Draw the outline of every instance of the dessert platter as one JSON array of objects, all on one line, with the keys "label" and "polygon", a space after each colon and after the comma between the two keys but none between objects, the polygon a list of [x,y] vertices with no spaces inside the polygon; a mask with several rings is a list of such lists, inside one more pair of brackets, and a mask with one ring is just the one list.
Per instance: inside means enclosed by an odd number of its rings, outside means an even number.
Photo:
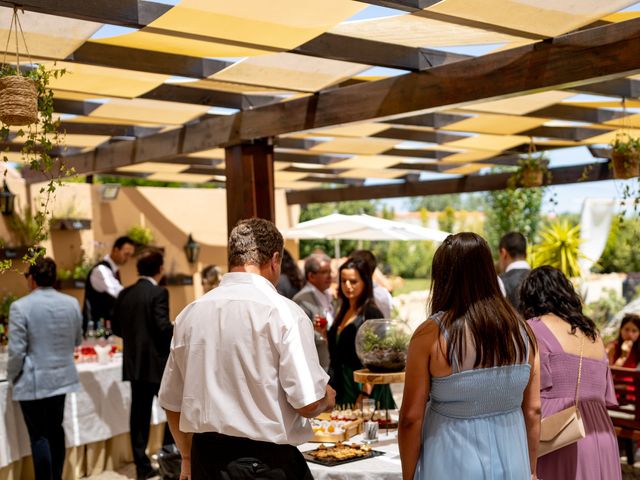
[{"label": "dessert platter", "polygon": [[303,452],[303,456],[307,461],[327,466],[334,466],[359,460],[366,459],[385,454],[383,452],[372,450],[370,446],[354,443],[349,444],[341,442],[337,442],[334,446],[327,446],[322,444],[315,449],[307,452]]}]

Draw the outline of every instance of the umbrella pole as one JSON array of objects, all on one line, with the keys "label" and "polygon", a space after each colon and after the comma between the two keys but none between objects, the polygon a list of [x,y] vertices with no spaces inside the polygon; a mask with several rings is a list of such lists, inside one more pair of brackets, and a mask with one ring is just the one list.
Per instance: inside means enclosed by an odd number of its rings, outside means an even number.
[{"label": "umbrella pole", "polygon": [[334,244],[334,257],[337,259],[341,258],[340,253],[340,241],[339,239],[335,239]]}]

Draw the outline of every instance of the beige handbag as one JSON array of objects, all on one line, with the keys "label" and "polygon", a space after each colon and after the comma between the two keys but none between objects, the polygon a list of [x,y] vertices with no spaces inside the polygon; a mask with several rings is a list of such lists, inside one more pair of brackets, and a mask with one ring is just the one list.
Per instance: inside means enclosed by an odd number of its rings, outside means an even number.
[{"label": "beige handbag", "polygon": [[540,442],[538,449],[538,457],[542,456],[566,446],[574,443],[586,436],[585,430],[582,418],[578,407],[579,403],[579,389],[581,378],[581,373],[583,354],[584,336],[581,341],[580,352],[580,357],[577,383],[575,397],[575,405],[560,411],[548,417],[542,419],[541,424]]}]

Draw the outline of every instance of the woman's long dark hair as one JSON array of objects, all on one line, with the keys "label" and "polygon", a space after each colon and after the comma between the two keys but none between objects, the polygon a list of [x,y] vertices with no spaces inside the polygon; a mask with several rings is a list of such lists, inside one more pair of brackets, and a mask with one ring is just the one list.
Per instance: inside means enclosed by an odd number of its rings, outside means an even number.
[{"label": "woman's long dark hair", "polygon": [[294,259],[288,251],[284,248],[281,267],[281,273],[286,276],[289,280],[291,284],[296,290],[300,290],[304,285],[304,278]]},{"label": "woman's long dark hair", "polygon": [[448,236],[435,253],[432,268],[431,313],[444,312],[442,322],[449,336],[447,355],[449,362],[454,352],[460,362],[465,358],[466,335],[472,340],[476,351],[474,367],[489,367],[514,364],[529,361],[526,357],[527,346],[523,331],[527,334],[530,343],[535,346],[535,340],[528,326],[518,315],[501,293],[490,250],[485,240],[477,234],[470,232],[464,232]]},{"label": "woman's long dark hair", "polygon": [[363,292],[357,300],[358,314],[362,313],[370,303],[374,303],[373,288],[372,274],[368,264],[363,258],[350,258],[340,266],[338,274],[338,297],[340,301],[340,307],[333,326],[337,329],[339,325],[349,309],[350,303],[342,289],[342,274],[343,270],[352,269],[356,270],[360,276],[364,284]]},{"label": "woman's long dark hair", "polygon": [[[623,327],[628,323],[633,323],[640,331],[640,316],[633,314],[626,314],[623,318],[621,322],[618,338],[615,346],[614,357],[615,361],[620,357],[622,353],[622,349],[621,349],[623,341],[621,332]],[[631,351],[631,354],[633,354],[636,361],[640,361],[640,336],[633,344]]]},{"label": "woman's long dark hair", "polygon": [[531,271],[521,285],[520,294],[521,308],[525,318],[538,317],[545,314],[553,313],[570,324],[572,335],[579,328],[593,343],[599,335],[594,321],[582,313],[582,303],[572,284],[560,270],[550,266],[541,266]]}]

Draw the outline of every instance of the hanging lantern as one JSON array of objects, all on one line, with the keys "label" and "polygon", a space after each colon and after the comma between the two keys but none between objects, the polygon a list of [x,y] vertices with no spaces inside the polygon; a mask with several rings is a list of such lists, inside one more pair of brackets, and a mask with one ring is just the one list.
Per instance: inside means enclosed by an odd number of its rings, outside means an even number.
[{"label": "hanging lantern", "polygon": [[0,212],[4,215],[12,215],[14,211],[15,198],[15,194],[10,191],[7,184],[5,179],[2,190],[0,192]]},{"label": "hanging lantern", "polygon": [[188,261],[191,264],[196,263],[199,255],[200,249],[200,244],[194,240],[191,234],[189,234],[187,242],[184,246],[184,250]]}]

